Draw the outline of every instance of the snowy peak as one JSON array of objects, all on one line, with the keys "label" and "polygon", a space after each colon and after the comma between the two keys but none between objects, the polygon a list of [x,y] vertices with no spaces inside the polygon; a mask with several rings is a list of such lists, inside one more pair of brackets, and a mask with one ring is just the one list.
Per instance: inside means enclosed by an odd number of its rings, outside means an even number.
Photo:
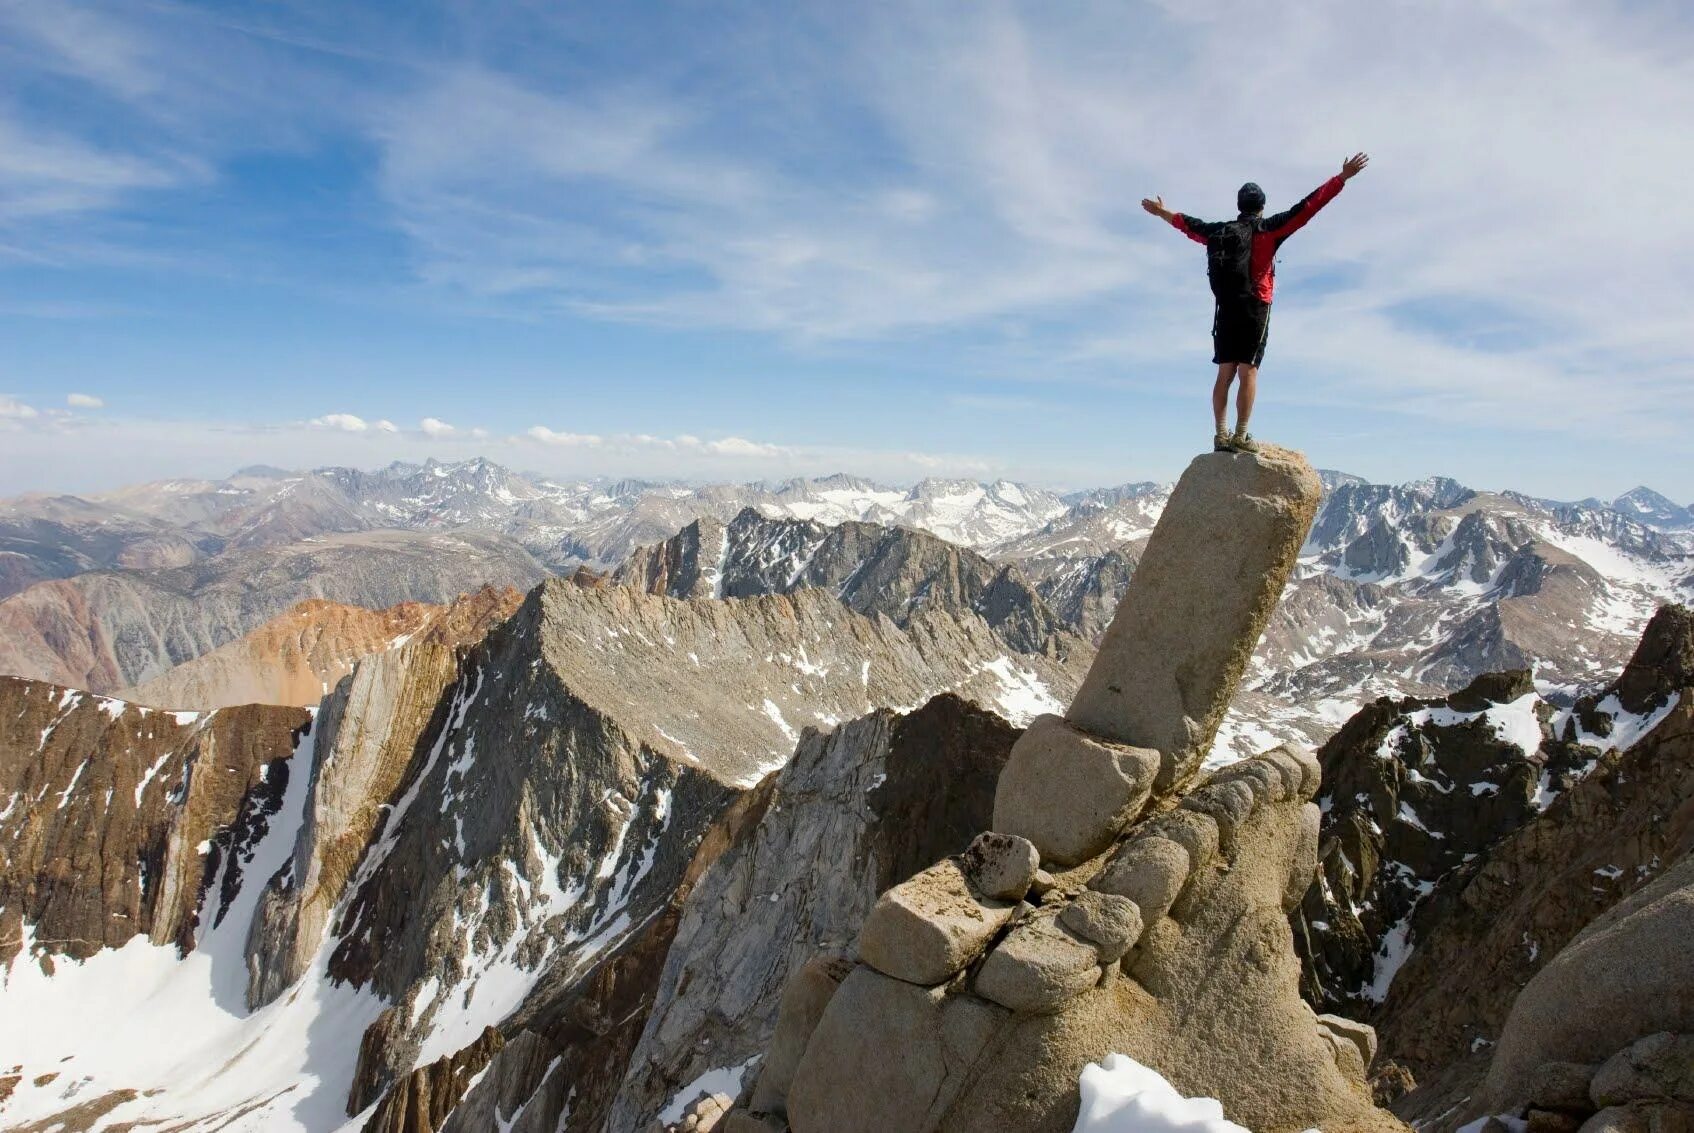
[{"label": "snowy peak", "polygon": [[1663,495],[1644,486],[1639,486],[1612,501],[1612,509],[1647,526],[1662,530],[1680,531],[1694,528],[1694,510],[1678,505]]}]

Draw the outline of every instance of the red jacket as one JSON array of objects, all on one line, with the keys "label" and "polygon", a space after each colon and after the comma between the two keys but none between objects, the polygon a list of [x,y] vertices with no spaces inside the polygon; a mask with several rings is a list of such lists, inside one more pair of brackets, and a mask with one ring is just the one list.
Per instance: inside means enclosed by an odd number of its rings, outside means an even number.
[{"label": "red jacket", "polygon": [[[1275,276],[1275,254],[1284,240],[1302,227],[1341,191],[1345,182],[1341,175],[1335,175],[1286,211],[1258,220],[1251,250],[1250,269],[1255,292],[1262,301],[1268,303],[1273,299]],[[1184,214],[1174,214],[1169,221],[1179,231],[1203,245],[1225,222],[1209,222]]]}]

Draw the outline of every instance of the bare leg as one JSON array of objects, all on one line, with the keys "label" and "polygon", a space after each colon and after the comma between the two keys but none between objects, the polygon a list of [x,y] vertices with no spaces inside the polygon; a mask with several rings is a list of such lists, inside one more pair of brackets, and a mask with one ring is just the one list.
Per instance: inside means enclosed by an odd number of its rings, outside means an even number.
[{"label": "bare leg", "polygon": [[[1237,419],[1237,431],[1243,433],[1247,432],[1249,419],[1253,408],[1256,395],[1257,366],[1243,364],[1238,367],[1240,382],[1236,403]],[[1214,398],[1216,413],[1222,428],[1223,412],[1221,403],[1215,393]]]},{"label": "bare leg", "polygon": [[1221,433],[1226,431],[1225,423],[1229,389],[1237,370],[1237,363],[1220,363],[1212,396],[1216,432]]}]

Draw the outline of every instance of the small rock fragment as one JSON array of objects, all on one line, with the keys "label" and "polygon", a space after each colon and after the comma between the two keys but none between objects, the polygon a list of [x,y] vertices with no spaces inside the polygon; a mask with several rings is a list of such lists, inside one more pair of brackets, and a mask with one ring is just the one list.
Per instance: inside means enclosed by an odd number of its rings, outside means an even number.
[{"label": "small rock fragment", "polygon": [[1029,891],[1039,869],[1039,856],[1035,847],[1030,841],[1017,835],[987,832],[977,835],[962,856],[961,866],[967,878],[980,894],[991,899],[1016,901],[1023,899]]}]

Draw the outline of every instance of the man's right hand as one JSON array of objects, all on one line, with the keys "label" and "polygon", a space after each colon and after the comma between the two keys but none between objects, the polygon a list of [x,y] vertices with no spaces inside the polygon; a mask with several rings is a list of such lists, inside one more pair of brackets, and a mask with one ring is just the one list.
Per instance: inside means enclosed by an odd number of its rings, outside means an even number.
[{"label": "man's right hand", "polygon": [[1341,177],[1345,180],[1349,180],[1363,170],[1369,162],[1369,156],[1363,152],[1359,152],[1344,161],[1341,171]]},{"label": "man's right hand", "polygon": [[1162,196],[1152,198],[1144,198],[1141,203],[1143,208],[1148,212],[1163,219],[1168,221],[1173,214],[1163,205]]}]

